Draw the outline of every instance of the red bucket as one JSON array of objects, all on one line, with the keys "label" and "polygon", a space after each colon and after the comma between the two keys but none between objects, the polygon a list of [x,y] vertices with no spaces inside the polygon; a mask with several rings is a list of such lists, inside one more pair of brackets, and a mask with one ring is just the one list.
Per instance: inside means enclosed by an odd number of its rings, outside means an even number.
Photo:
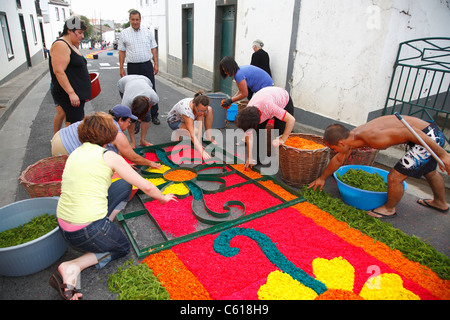
[{"label": "red bucket", "polygon": [[91,99],[89,100],[92,100],[100,94],[101,90],[100,84],[99,81],[99,73],[95,72],[93,73],[89,73],[90,78],[91,82]]}]

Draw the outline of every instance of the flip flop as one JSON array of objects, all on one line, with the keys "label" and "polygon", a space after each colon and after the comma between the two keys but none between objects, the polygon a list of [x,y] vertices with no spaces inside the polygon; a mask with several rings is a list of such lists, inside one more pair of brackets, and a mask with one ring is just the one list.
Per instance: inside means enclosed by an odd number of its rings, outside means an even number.
[{"label": "flip flop", "polygon": [[[81,293],[77,288],[71,285],[65,284],[62,283],[62,278],[58,275],[53,274],[50,278],[49,281],[49,285],[59,292],[61,296],[64,300],[70,300],[75,294],[80,293]],[[83,297],[78,298],[81,300],[82,298]],[[69,290],[64,290],[67,289]]]},{"label": "flip flop", "polygon": [[[417,202],[419,204],[425,207],[427,207],[436,210],[440,212],[445,213],[449,211],[449,208],[445,209],[441,209],[433,206],[426,202],[432,199],[418,199]],[[422,202],[419,201],[422,200]]]},{"label": "flip flop", "polygon": [[369,214],[371,216],[375,218],[382,219],[389,218],[393,218],[397,216],[397,212],[395,212],[395,213],[391,215],[387,215],[377,212],[373,210],[369,210],[371,211],[368,211],[380,216],[381,217],[376,217]]}]

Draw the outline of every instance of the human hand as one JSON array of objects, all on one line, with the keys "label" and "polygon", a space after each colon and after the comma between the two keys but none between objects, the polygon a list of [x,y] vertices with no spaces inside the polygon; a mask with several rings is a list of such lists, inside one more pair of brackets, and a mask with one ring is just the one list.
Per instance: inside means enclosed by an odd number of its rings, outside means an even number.
[{"label": "human hand", "polygon": [[445,157],[441,158],[441,161],[444,163],[445,167],[443,167],[439,164],[440,169],[444,172],[447,172],[448,175],[450,175],[450,154],[446,154]]},{"label": "human hand", "polygon": [[150,167],[156,169],[160,169],[162,166],[158,163],[151,161],[150,162]]},{"label": "human hand", "polygon": [[232,99],[230,97],[229,99],[223,100],[221,102],[221,106],[226,109],[229,109],[232,103]]},{"label": "human hand", "polygon": [[121,67],[120,72],[120,76],[122,77],[126,76],[126,73],[123,67],[122,69]]},{"label": "human hand", "polygon": [[308,189],[313,188],[314,192],[318,186],[320,189],[318,190],[322,191],[323,188],[325,183],[325,180],[319,177],[315,181],[311,182],[308,186]]},{"label": "human hand", "polygon": [[177,199],[175,195],[173,194],[166,194],[168,195],[163,195],[163,198],[161,199],[159,199],[160,204],[164,204],[170,201],[174,201],[177,202]]},{"label": "human hand", "polygon": [[283,139],[279,138],[275,138],[277,139],[274,139],[272,143],[274,148],[278,148],[280,145],[284,143]]},{"label": "human hand", "polygon": [[202,150],[202,158],[205,160],[211,159],[211,157],[208,152],[207,152],[204,150]]},{"label": "human hand", "polygon": [[69,93],[69,98],[72,106],[75,107],[81,106],[80,105],[80,101],[78,96],[75,92],[70,94]]}]

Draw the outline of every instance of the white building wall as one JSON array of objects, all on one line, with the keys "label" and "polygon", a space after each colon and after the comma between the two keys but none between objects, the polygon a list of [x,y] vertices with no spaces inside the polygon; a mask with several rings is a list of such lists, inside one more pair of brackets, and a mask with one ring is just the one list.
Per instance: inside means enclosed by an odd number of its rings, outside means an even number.
[{"label": "white building wall", "polygon": [[159,69],[162,71],[167,72],[168,37],[167,38],[166,1],[164,0],[146,0],[142,2],[142,6],[136,6],[137,10],[141,13],[141,27],[146,27],[153,31],[153,35],[157,29],[158,34],[158,51]]},{"label": "white building wall", "polygon": [[[236,11],[235,58],[239,65],[249,64],[252,52],[252,42],[258,38],[265,43],[264,49],[269,53],[275,85],[289,89],[295,106],[300,109],[296,113],[297,121],[302,122],[304,116],[313,117],[323,126],[325,119],[347,123],[354,126],[367,122],[369,115],[383,109],[388,91],[399,44],[404,41],[427,37],[450,37],[450,1],[434,0],[423,1],[409,0],[258,0],[237,0]],[[209,0],[157,0],[150,3],[152,24],[159,27],[160,60],[173,60],[174,68],[168,72],[177,77],[182,54],[182,5],[194,4],[194,66],[217,75],[214,47],[216,2]],[[299,17],[294,9],[299,7]],[[296,31],[297,37],[292,39]]]},{"label": "white building wall", "polygon": [[337,0],[309,1],[301,1],[300,21],[293,75],[291,82],[291,95],[296,106],[321,116],[356,126],[366,122],[369,113],[383,108],[388,90],[399,43],[403,41],[427,37],[450,36],[450,11],[448,2],[436,0],[424,1],[402,0],[363,0],[359,1]]},{"label": "white building wall", "polygon": [[[6,1],[0,1],[0,11],[5,13],[7,19],[12,47],[14,55],[9,61],[6,51],[3,33],[0,33],[0,62],[2,66],[0,69],[0,82],[18,69],[26,69],[26,56],[20,24],[19,18],[19,14],[23,15],[24,22],[27,36],[27,41],[31,60],[37,62],[43,60],[42,40],[39,25],[39,21],[36,14],[34,0],[21,0],[22,8],[18,9],[16,5],[16,1],[10,0]],[[33,28],[30,17],[32,15],[34,22],[34,28]],[[33,36],[34,32],[36,36],[36,41]]]},{"label": "white building wall", "polygon": [[195,1],[182,1],[182,3],[194,3],[194,37],[194,59],[193,64],[203,69],[213,72],[214,64],[214,47],[215,25],[215,1],[205,0],[199,0]]},{"label": "white building wall", "polygon": [[[168,1],[167,7],[168,17],[168,21],[169,27],[167,35],[168,39],[167,40],[168,42],[169,54],[178,58],[182,59],[182,45],[181,47],[182,39],[182,18],[181,3],[187,3],[187,1],[177,0]],[[198,37],[202,35],[194,34],[194,37]]]},{"label": "white building wall", "polygon": [[275,85],[284,88],[286,84],[287,69],[292,28],[294,0],[260,1],[262,0],[239,0],[237,5],[236,28],[236,42],[235,59],[238,65],[249,65],[251,61],[251,57],[253,53],[252,44],[254,40],[258,39],[263,41],[264,45],[263,49],[269,53],[272,75]]},{"label": "white building wall", "polygon": [[17,15],[16,2],[14,1],[9,1],[0,3],[0,11],[6,14],[9,30],[9,31],[14,57],[9,61],[5,45],[5,39],[2,32],[0,34],[0,59],[2,66],[0,73],[0,79],[2,79],[26,62],[26,58],[23,44],[22,37],[19,20]]},{"label": "white building wall", "polygon": [[[44,22],[45,37],[47,48],[50,48],[52,43],[59,37],[60,33],[62,34],[65,21],[62,14],[62,8],[65,12],[66,19],[70,17],[70,9],[69,7],[57,5],[49,3],[46,7],[45,12],[42,4],[44,2],[49,2],[46,0],[41,0],[41,8],[43,11],[43,15],[48,13],[48,22]],[[59,20],[57,20],[56,9],[57,7],[59,11]]]}]

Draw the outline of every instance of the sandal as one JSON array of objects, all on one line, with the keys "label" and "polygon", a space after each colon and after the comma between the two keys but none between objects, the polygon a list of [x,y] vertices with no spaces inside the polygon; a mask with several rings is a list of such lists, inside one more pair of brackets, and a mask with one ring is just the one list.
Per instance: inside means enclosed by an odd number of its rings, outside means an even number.
[{"label": "sandal", "polygon": [[393,218],[397,216],[397,212],[394,212],[394,214],[388,215],[377,212],[374,210],[370,210],[367,212],[372,212],[372,213],[377,215],[380,217],[376,217],[368,213],[368,215],[378,219],[389,218]]},{"label": "sandal", "polygon": [[427,207],[438,211],[443,213],[447,213],[449,210],[449,208],[445,209],[441,209],[433,206],[428,203],[431,199],[419,199],[418,198],[417,203],[425,207]]},{"label": "sandal", "polygon": [[[62,283],[62,280],[60,276],[54,274],[50,277],[49,281],[49,285],[59,292],[61,296],[64,300],[71,300],[73,296],[77,294],[77,293],[81,293],[77,288],[71,285],[66,284]],[[83,297],[78,298],[81,300],[82,298]]]}]

